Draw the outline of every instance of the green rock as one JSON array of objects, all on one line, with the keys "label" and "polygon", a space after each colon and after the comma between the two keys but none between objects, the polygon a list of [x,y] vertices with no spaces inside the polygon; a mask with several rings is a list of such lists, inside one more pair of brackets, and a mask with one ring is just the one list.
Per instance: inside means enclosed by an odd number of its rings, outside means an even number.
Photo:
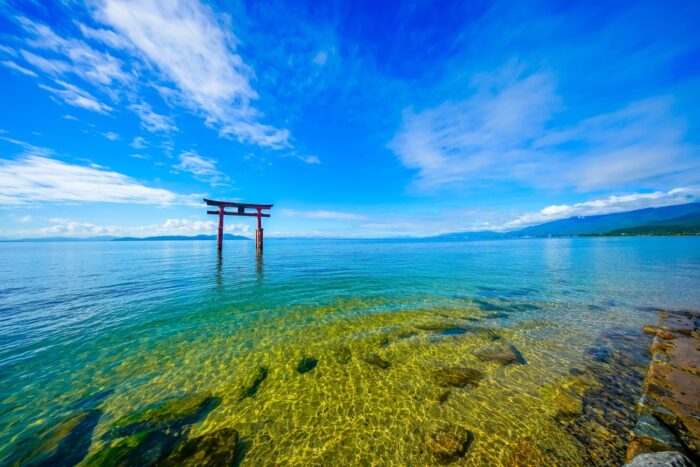
[{"label": "green rock", "polygon": [[379,354],[372,352],[365,357],[365,361],[370,364],[378,367],[382,369],[388,369],[391,365],[391,363],[383,358]]},{"label": "green rock", "polygon": [[169,466],[200,466],[204,467],[211,466],[229,466],[233,463],[239,438],[239,433],[235,430],[231,428],[223,428],[214,432],[190,439],[180,444],[165,461],[162,465]]},{"label": "green rock", "polygon": [[463,427],[455,425],[444,425],[431,433],[428,438],[427,443],[428,450],[439,464],[447,464],[455,461],[464,456],[467,452],[473,440],[473,435],[470,431]]},{"label": "green rock", "polygon": [[139,466],[151,466],[160,464],[172,451],[183,436],[175,433],[167,433],[161,429],[142,432],[114,441],[92,456],[85,462],[84,466],[116,467]]},{"label": "green rock", "polygon": [[438,386],[447,387],[464,387],[468,385],[474,387],[478,386],[479,381],[485,376],[484,373],[476,369],[459,367],[450,367],[433,371],[433,379]]},{"label": "green rock", "polygon": [[581,396],[573,390],[561,387],[558,387],[555,392],[555,407],[557,416],[561,418],[575,418],[581,416],[583,413],[583,400]]},{"label": "green rock", "polygon": [[211,393],[203,393],[179,399],[173,399],[165,400],[134,413],[121,418],[114,423],[107,437],[121,437],[156,429],[178,430],[202,420],[215,408],[221,403],[220,398],[212,396]]},{"label": "green rock", "polygon": [[102,414],[101,410],[91,409],[77,412],[68,416],[55,425],[44,428],[17,443],[13,449],[16,454],[7,459],[8,465],[25,466],[25,465],[38,466],[75,465],[84,459],[88,452],[91,442],[93,432]]},{"label": "green rock", "polygon": [[297,371],[301,374],[307,373],[312,370],[317,366],[318,362],[317,358],[309,357],[302,358],[297,367]]},{"label": "green rock", "polygon": [[264,382],[268,375],[268,369],[265,367],[259,367],[258,372],[254,380],[251,385],[244,389],[239,399],[240,400],[251,397],[255,396],[261,385]]},{"label": "green rock", "polygon": [[351,358],[351,351],[349,347],[345,345],[342,345],[335,350],[334,355],[337,362],[344,365],[350,362]]}]

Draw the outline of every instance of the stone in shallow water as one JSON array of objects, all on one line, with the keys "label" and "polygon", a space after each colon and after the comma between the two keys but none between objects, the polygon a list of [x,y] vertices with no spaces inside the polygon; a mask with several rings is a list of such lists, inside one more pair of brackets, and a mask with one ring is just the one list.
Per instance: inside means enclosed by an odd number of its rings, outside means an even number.
[{"label": "stone in shallow water", "polygon": [[76,465],[87,455],[91,442],[92,435],[102,413],[100,410],[90,409],[71,414],[55,425],[43,429],[32,436],[22,440],[14,447],[15,455],[8,459],[8,465],[44,465],[48,466],[61,465]]},{"label": "stone in shallow water", "polygon": [[462,457],[466,454],[473,440],[473,436],[471,432],[463,427],[455,425],[444,425],[434,431],[428,436],[427,447],[429,451],[439,464],[447,464],[453,462]]},{"label": "stone in shallow water", "polygon": [[342,345],[334,351],[334,356],[337,362],[344,365],[350,362],[352,354],[350,349],[347,345]]},{"label": "stone in shallow water", "polygon": [[521,438],[513,448],[510,454],[509,459],[508,466],[513,467],[530,467],[555,465],[549,457],[529,438]]},{"label": "stone in shallow water", "polygon": [[681,453],[676,451],[664,451],[666,452],[661,452],[641,454],[637,456],[629,463],[623,467],[692,467],[693,463]]},{"label": "stone in shallow water", "polygon": [[583,414],[583,401],[582,397],[570,388],[558,387],[555,392],[555,398],[554,398],[557,417],[564,419],[579,417]]},{"label": "stone in shallow water", "polygon": [[428,323],[416,325],[416,329],[417,328],[424,331],[428,331],[441,333],[447,331],[451,331],[462,330],[464,334],[472,329],[468,327],[456,326],[450,323],[438,322],[433,323]]},{"label": "stone in shallow water", "polygon": [[156,430],[144,431],[112,442],[89,458],[84,465],[89,466],[111,467],[134,466],[150,466],[160,464],[171,452],[181,438],[180,434],[169,433],[163,430]]},{"label": "stone in shallow water", "polygon": [[251,385],[244,389],[239,399],[240,400],[251,397],[255,396],[261,385],[268,376],[268,369],[265,367],[259,367],[258,372],[254,380]]},{"label": "stone in shallow water", "polygon": [[499,363],[502,365],[519,364],[526,364],[526,361],[516,347],[511,345],[509,346],[499,347],[482,351],[476,354],[477,358],[483,361],[491,361]]},{"label": "stone in shallow water", "polygon": [[162,465],[169,466],[229,466],[233,463],[239,438],[239,434],[235,429],[229,428],[223,428],[214,432],[190,439],[178,445],[165,461]]},{"label": "stone in shallow water", "polygon": [[451,394],[451,391],[449,390],[440,394],[438,398],[438,402],[441,404],[444,404],[449,398]]},{"label": "stone in shallow water", "polygon": [[479,381],[485,376],[484,373],[476,369],[459,367],[450,367],[437,370],[434,371],[432,375],[436,384],[443,387],[464,387],[468,385],[474,387],[478,386]]},{"label": "stone in shallow water", "polygon": [[378,367],[382,369],[386,369],[390,367],[391,363],[382,357],[378,353],[372,352],[365,357],[365,361],[370,364]]},{"label": "stone in shallow water", "polygon": [[297,371],[301,374],[307,373],[312,370],[317,366],[318,362],[317,358],[309,357],[303,357],[299,363],[297,367]]},{"label": "stone in shallow water", "polygon": [[129,415],[123,417],[115,422],[107,437],[122,437],[149,430],[158,429],[179,430],[189,425],[202,420],[215,408],[221,403],[220,398],[212,396],[211,393],[202,393],[179,399],[165,400]]}]

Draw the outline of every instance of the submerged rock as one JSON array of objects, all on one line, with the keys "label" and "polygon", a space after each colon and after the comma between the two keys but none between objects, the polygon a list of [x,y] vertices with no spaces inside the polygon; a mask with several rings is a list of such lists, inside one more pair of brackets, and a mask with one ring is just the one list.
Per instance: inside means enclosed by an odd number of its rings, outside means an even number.
[{"label": "submerged rock", "polygon": [[303,357],[299,363],[297,367],[297,371],[301,374],[307,373],[312,370],[317,366],[318,362],[317,358],[311,357]]},{"label": "submerged rock", "polygon": [[416,328],[423,331],[438,332],[436,333],[452,332],[463,331],[460,333],[466,333],[472,329],[469,327],[457,326],[450,323],[440,322],[436,322],[432,323],[427,323],[416,325]]},{"label": "submerged rock", "polygon": [[156,430],[144,431],[112,442],[89,458],[84,465],[88,466],[111,467],[144,466],[150,466],[159,464],[167,457],[182,438],[181,434],[167,432],[163,430]]},{"label": "submerged rock", "polygon": [[372,352],[366,356],[364,360],[371,365],[376,366],[382,369],[386,369],[390,367],[391,363],[382,357],[376,352]]},{"label": "submerged rock", "polygon": [[470,431],[463,427],[455,425],[444,425],[434,431],[428,436],[427,445],[428,450],[439,464],[447,464],[453,462],[462,457],[466,454],[473,440],[473,435]]},{"label": "submerged rock", "polygon": [[555,392],[555,397],[554,399],[557,418],[566,419],[578,417],[583,414],[583,398],[571,388],[558,387]]},{"label": "submerged rock", "polygon": [[441,404],[444,404],[448,400],[451,395],[451,391],[449,390],[440,394],[438,398],[438,402]]},{"label": "submerged rock", "polygon": [[30,437],[25,438],[13,448],[16,454],[7,459],[9,465],[44,465],[48,466],[61,465],[75,465],[84,459],[88,452],[91,442],[93,432],[102,414],[101,410],[90,409],[79,411],[68,416],[55,425],[42,429]]},{"label": "submerged rock", "polygon": [[504,312],[495,312],[484,316],[484,318],[489,319],[504,319],[509,317],[509,314]]},{"label": "submerged rock", "polygon": [[507,346],[484,350],[476,354],[477,358],[483,361],[491,361],[499,363],[502,365],[520,364],[521,365],[527,363],[522,355],[515,346],[511,345],[512,346]]},{"label": "submerged rock", "polygon": [[239,434],[235,429],[229,428],[223,428],[214,432],[190,439],[178,445],[162,464],[166,466],[200,466],[204,467],[211,466],[231,466],[235,457],[237,445],[239,441]]},{"label": "submerged rock", "polygon": [[258,372],[254,380],[251,385],[244,389],[239,399],[240,400],[251,397],[255,396],[261,385],[264,382],[268,375],[268,371],[267,367],[259,367]]},{"label": "submerged rock", "polygon": [[686,457],[682,453],[675,451],[665,451],[661,452],[641,454],[635,457],[631,462],[622,467],[692,467],[694,464]]},{"label": "submerged rock", "polygon": [[545,466],[554,465],[554,462],[536,445],[532,439],[528,438],[521,438],[511,451],[507,465],[511,467],[524,467]]},{"label": "submerged rock", "polygon": [[178,430],[186,426],[202,420],[215,408],[221,403],[220,398],[212,396],[211,393],[202,393],[179,399],[173,399],[162,401],[129,415],[123,417],[116,421],[108,434],[108,437],[123,437],[150,430],[159,429]]},{"label": "submerged rock", "polygon": [[334,356],[337,362],[344,365],[350,362],[352,354],[350,349],[347,345],[343,345],[339,347],[334,351]]},{"label": "submerged rock", "polygon": [[459,367],[450,367],[437,370],[434,371],[432,375],[436,384],[443,387],[464,387],[468,385],[474,387],[478,386],[479,381],[485,376],[484,373],[476,369]]}]

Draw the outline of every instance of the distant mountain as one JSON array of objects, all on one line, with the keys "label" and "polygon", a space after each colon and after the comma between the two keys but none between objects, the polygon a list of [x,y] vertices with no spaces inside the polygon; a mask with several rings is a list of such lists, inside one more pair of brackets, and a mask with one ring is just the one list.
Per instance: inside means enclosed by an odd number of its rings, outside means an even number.
[{"label": "distant mountain", "polygon": [[[163,236],[141,237],[123,237],[114,239],[111,241],[192,241],[217,240],[217,235],[198,235],[196,236]],[[251,240],[250,238],[243,236],[228,234],[224,234],[224,240]]]},{"label": "distant mountain", "polygon": [[504,233],[492,232],[466,232],[445,234],[431,239],[450,240],[464,240],[510,238],[559,236],[580,236],[603,235],[607,236],[626,235],[695,235],[700,234],[700,202],[655,208],[648,208],[618,213],[590,216],[580,216],[563,219]]},{"label": "distant mountain", "polygon": [[[109,237],[105,236],[99,237],[48,237],[28,238],[18,239],[0,240],[0,242],[83,242],[106,241],[183,241],[192,240],[196,241],[205,240],[216,240],[217,235],[198,235],[196,236],[163,236],[141,237]],[[224,234],[224,240],[251,240],[250,238],[231,234]]]}]

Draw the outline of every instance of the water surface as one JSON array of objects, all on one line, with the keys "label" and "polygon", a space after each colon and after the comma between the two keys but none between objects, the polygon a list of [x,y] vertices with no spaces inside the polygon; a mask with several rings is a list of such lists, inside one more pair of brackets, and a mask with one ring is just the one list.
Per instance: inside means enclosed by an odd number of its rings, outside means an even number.
[{"label": "water surface", "polygon": [[[434,464],[428,444],[431,434],[445,426],[462,426],[474,435],[468,453],[456,462],[468,465],[510,465],[515,458],[545,456],[553,463],[576,465],[616,463],[624,453],[625,430],[634,423],[633,406],[645,370],[648,339],[640,332],[644,322],[655,322],[655,308],[700,308],[700,238],[541,239],[450,243],[282,240],[268,239],[263,261],[256,260],[253,242],[226,241],[222,257],[217,256],[214,242],[0,243],[0,463],[23,459],[21,451],[31,452],[43,432],[85,407],[98,411],[82,453],[88,458],[110,444],[106,435],[117,419],[163,400],[211,392],[221,402],[187,430],[190,438],[231,426],[242,436],[236,461],[244,465],[281,464]],[[592,378],[585,386],[583,413],[563,418],[557,403],[558,392],[573,380]],[[484,377],[464,387],[444,387],[435,373],[453,367],[477,369]],[[507,364],[478,357],[484,352],[514,346],[524,361]],[[302,359],[315,362],[308,371],[298,372]]]}]

